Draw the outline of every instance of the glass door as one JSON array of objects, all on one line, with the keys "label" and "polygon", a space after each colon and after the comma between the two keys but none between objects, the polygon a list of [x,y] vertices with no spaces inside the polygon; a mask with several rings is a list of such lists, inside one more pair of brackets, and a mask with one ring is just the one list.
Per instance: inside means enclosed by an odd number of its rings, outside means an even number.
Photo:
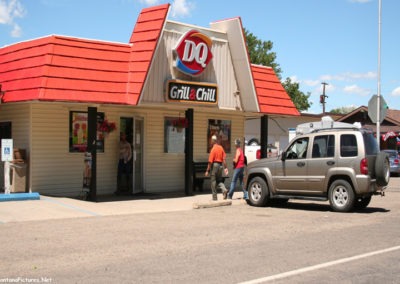
[{"label": "glass door", "polygon": [[143,128],[144,124],[142,118],[135,118],[134,125],[134,139],[133,143],[134,147],[133,153],[134,161],[133,170],[134,174],[133,177],[134,193],[142,192],[144,191],[143,184],[143,132],[144,134]]}]

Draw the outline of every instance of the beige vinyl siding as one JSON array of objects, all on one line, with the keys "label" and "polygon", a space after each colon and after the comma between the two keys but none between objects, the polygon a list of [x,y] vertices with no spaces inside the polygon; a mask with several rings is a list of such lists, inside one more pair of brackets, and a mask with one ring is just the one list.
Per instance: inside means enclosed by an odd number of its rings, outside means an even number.
[{"label": "beige vinyl siding", "polygon": [[146,191],[151,192],[163,192],[184,191],[184,160],[185,158],[184,153],[164,153],[164,117],[179,117],[179,111],[155,110],[157,111],[151,111],[145,124],[145,129],[146,133],[145,140],[145,156],[146,162],[145,167]]},{"label": "beige vinyl siding", "polygon": [[[30,149],[29,145],[30,141],[30,125],[29,121],[30,117],[30,108],[29,104],[21,103],[15,103],[11,104],[0,104],[0,122],[11,122],[12,131],[13,147],[16,148],[25,149],[27,157],[27,162],[29,165],[30,155]],[[0,187],[4,189],[4,164],[5,163],[1,162],[0,171]]]},{"label": "beige vinyl siding", "polygon": [[[185,157],[184,153],[177,154],[175,153],[164,153],[164,117],[178,116],[178,110],[153,110],[149,112],[148,119],[145,125],[146,132],[145,155],[146,162],[145,166],[146,192],[161,192],[184,191],[184,187]],[[207,139],[208,119],[231,120],[231,153],[227,153],[227,162],[229,170],[232,174],[232,161],[235,147],[233,143],[235,138],[240,138],[244,136],[244,118],[241,114],[218,111],[213,113],[209,112],[205,113],[198,109],[194,111],[194,154],[193,156],[195,160],[208,160],[207,145]],[[229,187],[230,179],[224,183]]]},{"label": "beige vinyl siding", "polygon": [[[75,196],[79,195],[82,186],[83,170],[83,153],[69,153],[69,115],[70,111],[87,111],[87,106],[50,103],[38,103],[32,105],[32,161],[31,165],[32,187],[35,191],[50,195]],[[112,193],[116,188],[117,160],[119,137],[119,131],[114,131],[106,136],[104,153],[97,153],[97,194]],[[104,112],[107,119],[119,123],[119,113],[124,113],[117,110],[108,111],[108,107],[99,107],[97,112]]]},{"label": "beige vinyl siding", "polygon": [[[69,119],[70,111],[87,111],[87,105],[76,104],[33,102],[35,103],[3,106],[0,117],[11,118],[13,130],[14,147],[26,148],[30,158],[29,170],[31,190],[44,195],[77,197],[81,191],[83,172],[83,153],[69,153]],[[144,122],[143,145],[143,173],[144,191],[151,193],[184,191],[185,153],[164,153],[164,117],[184,117],[184,109],[170,109],[162,107],[140,107],[99,105],[97,108],[98,112],[103,112],[108,120],[117,123],[117,130],[107,135],[105,139],[105,153],[97,153],[97,194],[112,194],[116,189],[119,137],[119,127],[120,117],[142,118]],[[228,169],[232,172],[232,160],[234,153],[233,139],[244,136],[244,117],[241,112],[223,111],[206,107],[199,107],[194,110],[194,160],[207,160],[207,135],[208,119],[231,120],[231,146],[232,152],[227,154]],[[225,183],[228,188],[230,179]]]},{"label": "beige vinyl siding", "polygon": [[178,78],[182,80],[197,82],[218,84],[218,106],[223,109],[238,110],[242,109],[240,97],[235,95],[238,90],[238,87],[234,71],[233,64],[228,43],[226,39],[226,34],[205,30],[201,31],[213,38],[212,52],[214,53],[213,58],[205,70],[201,75],[194,77],[189,76],[182,73],[175,68],[175,59],[173,55],[173,51],[182,35],[187,31],[177,31],[178,28],[171,23],[167,24],[171,30],[166,30],[155,55],[155,58],[150,70],[148,80],[147,78],[141,103],[164,103],[166,95],[166,84],[167,80]]}]

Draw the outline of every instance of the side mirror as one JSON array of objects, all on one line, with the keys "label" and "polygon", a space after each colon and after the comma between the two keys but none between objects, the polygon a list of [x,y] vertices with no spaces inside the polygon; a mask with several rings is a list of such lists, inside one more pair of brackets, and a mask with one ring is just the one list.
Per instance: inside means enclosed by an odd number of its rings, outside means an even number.
[{"label": "side mirror", "polygon": [[286,160],[286,151],[283,151],[281,154],[281,160],[284,161]]}]

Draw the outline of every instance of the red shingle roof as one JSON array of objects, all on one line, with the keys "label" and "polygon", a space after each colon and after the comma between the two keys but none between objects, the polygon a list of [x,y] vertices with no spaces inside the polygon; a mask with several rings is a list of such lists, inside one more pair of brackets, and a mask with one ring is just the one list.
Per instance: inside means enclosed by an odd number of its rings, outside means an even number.
[{"label": "red shingle roof", "polygon": [[126,44],[120,44],[57,36],[51,36],[20,43],[0,49],[0,72],[1,80],[5,94],[2,101],[7,102],[34,100],[93,102],[102,102],[119,103],[124,102],[126,93],[127,69],[130,52],[130,46]]},{"label": "red shingle roof", "polygon": [[289,96],[286,92],[281,83],[279,79],[272,68],[258,65],[251,64],[251,69],[253,77],[254,83],[255,88],[260,110],[261,113],[270,114],[288,115],[299,116],[300,114]]},{"label": "red shingle roof", "polygon": [[144,86],[145,81],[150,68],[150,65],[154,56],[157,44],[162,32],[170,5],[171,4],[166,4],[144,9],[139,16],[130,40],[132,45],[132,50],[129,67],[130,76],[129,83],[129,91],[132,95],[130,98],[130,103],[136,105],[139,99]]},{"label": "red shingle roof", "polygon": [[50,36],[34,40],[19,43],[0,49],[0,74],[2,89],[5,93],[2,102],[11,102],[33,100],[112,103],[136,105],[139,100],[143,87],[169,8],[168,4],[142,10],[130,40],[131,45],[59,36]]}]

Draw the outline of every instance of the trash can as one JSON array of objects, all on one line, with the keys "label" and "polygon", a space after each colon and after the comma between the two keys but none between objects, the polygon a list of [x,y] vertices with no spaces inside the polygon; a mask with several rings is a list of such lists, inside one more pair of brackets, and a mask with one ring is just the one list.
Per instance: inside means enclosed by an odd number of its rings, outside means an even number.
[{"label": "trash can", "polygon": [[10,193],[24,192],[28,192],[27,185],[27,169],[26,156],[26,152],[24,149],[20,149],[16,148],[15,150],[14,148],[14,159],[10,164]]}]

